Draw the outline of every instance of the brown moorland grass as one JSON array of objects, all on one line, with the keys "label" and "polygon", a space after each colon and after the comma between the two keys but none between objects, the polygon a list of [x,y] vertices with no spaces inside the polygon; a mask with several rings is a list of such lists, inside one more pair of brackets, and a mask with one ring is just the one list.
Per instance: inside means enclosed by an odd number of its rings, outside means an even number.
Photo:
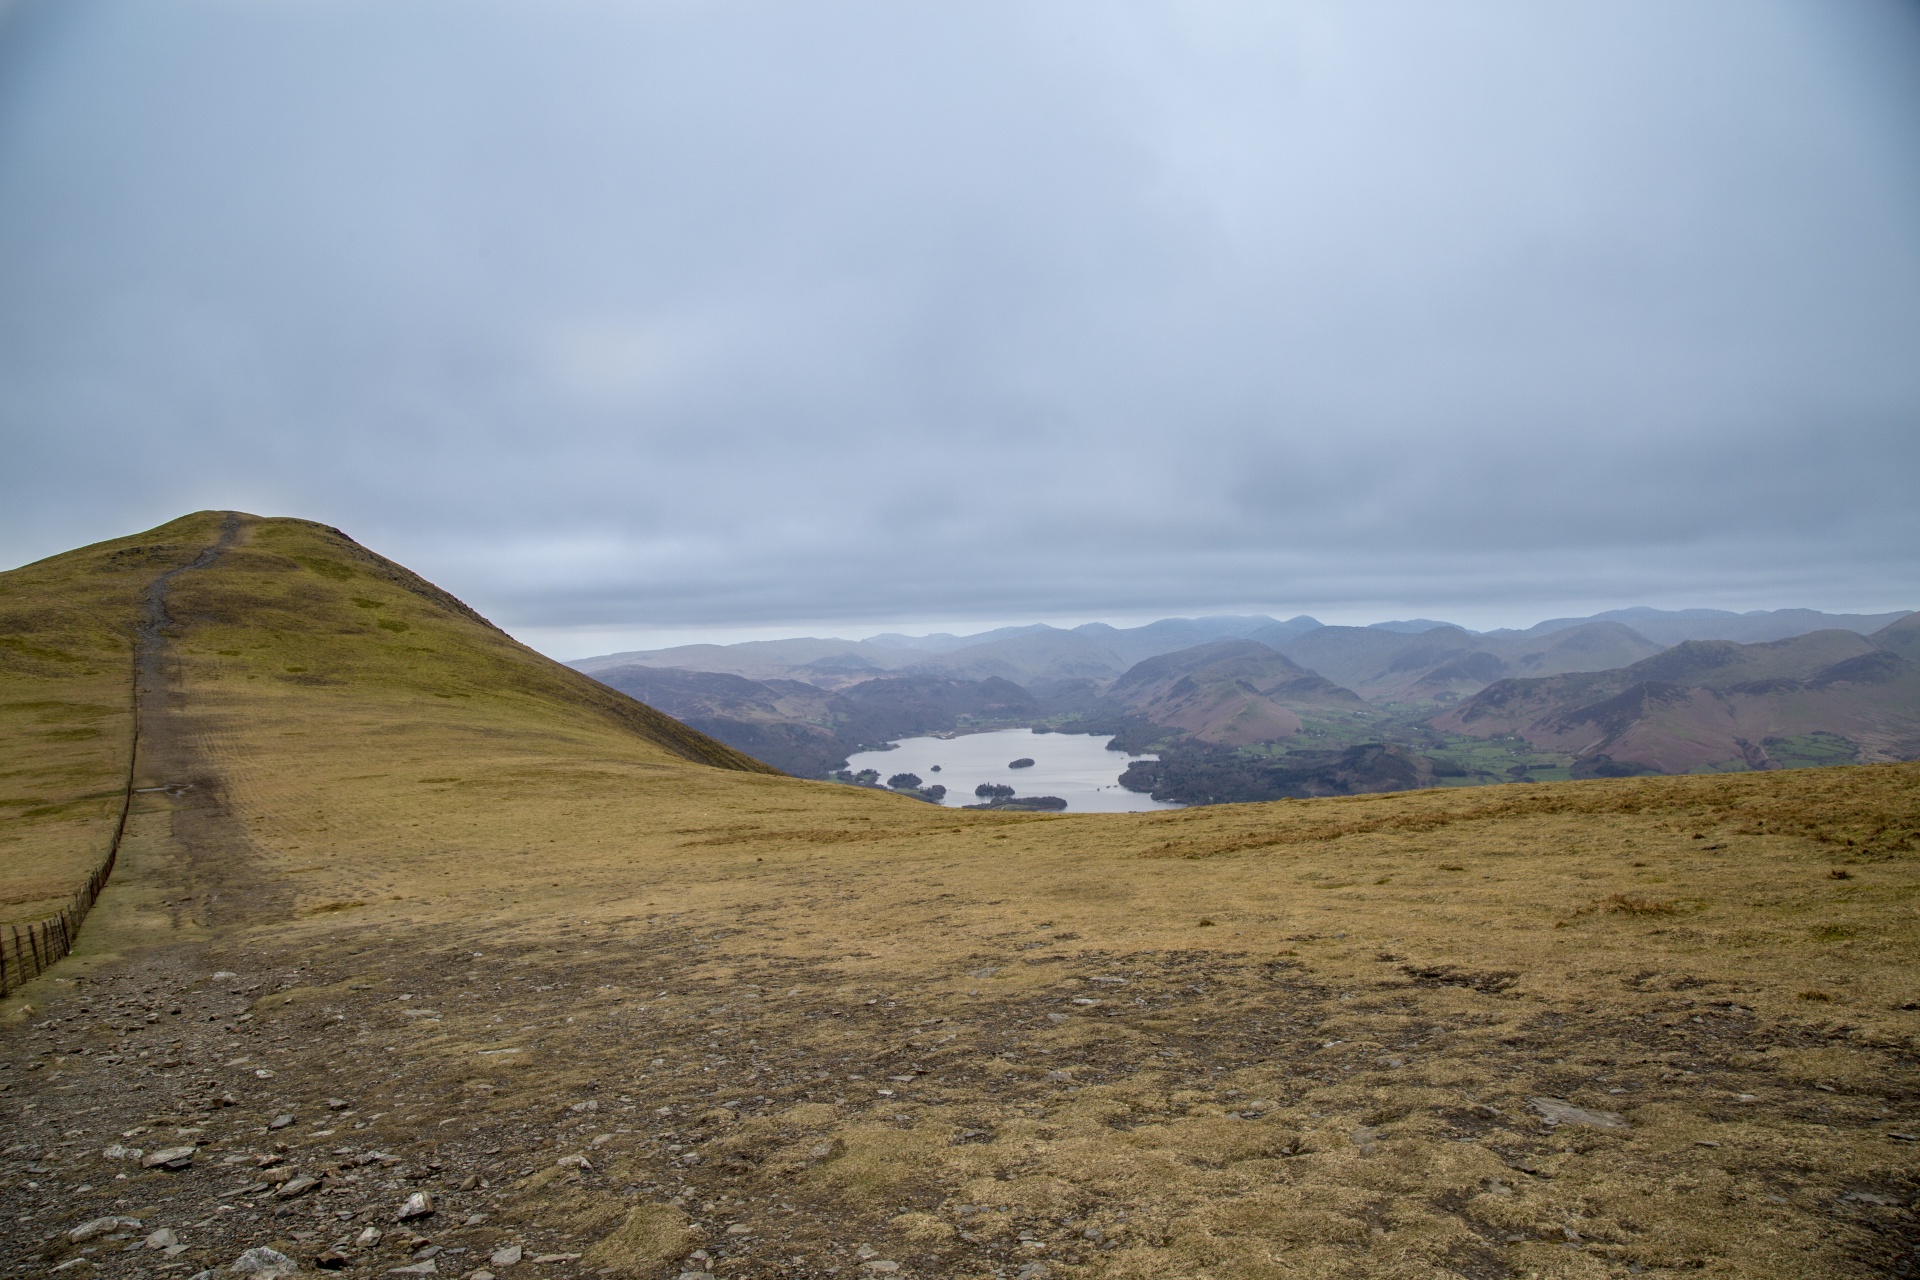
[{"label": "brown moorland grass", "polygon": [[[74,958],[7,1007],[8,1102],[35,1166],[2,1191],[33,1266],[80,1256],[55,1228],[131,1209],[180,1232],[195,1270],[268,1242],[307,1262],[338,1243],[346,1270],[375,1276],[437,1246],[439,1272],[464,1275],[509,1244],[528,1257],[505,1277],[773,1275],[1078,1276],[1611,1276],[1637,1272],[1821,1277],[1898,1274],[1914,1260],[1920,765],[1546,784],[1125,815],[979,814],[695,761],[493,639],[451,604],[378,577],[312,525],[258,520],[227,558],[175,580],[174,694],[151,755],[154,782],[197,781],[191,791],[143,793],[118,873]],[[185,1175],[102,1158],[108,1140],[153,1145],[204,1143]],[[272,1155],[323,1182],[285,1201],[241,1172]],[[394,1214],[416,1188],[436,1196],[436,1214],[401,1228]],[[130,1278],[153,1255],[100,1252],[88,1260]]]},{"label": "brown moorland grass", "polygon": [[104,857],[120,813],[132,743],[134,642],[144,591],[158,574],[190,562],[215,535],[220,521],[214,513],[199,513],[142,534],[85,547],[0,574],[0,867],[0,926],[38,920],[65,903]]}]

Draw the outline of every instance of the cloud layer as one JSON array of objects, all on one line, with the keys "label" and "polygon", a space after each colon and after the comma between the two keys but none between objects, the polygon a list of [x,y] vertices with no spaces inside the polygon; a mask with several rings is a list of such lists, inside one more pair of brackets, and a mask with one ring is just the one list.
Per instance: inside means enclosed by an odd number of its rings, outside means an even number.
[{"label": "cloud layer", "polygon": [[579,0],[532,4],[62,0],[8,10],[0,40],[0,549],[11,563],[211,505],[321,518],[416,566],[515,630],[712,628],[1270,610],[1421,612],[1512,621],[1625,603],[1910,607],[1920,561],[1920,21],[1910,4],[1720,0],[1565,3],[775,3]]}]

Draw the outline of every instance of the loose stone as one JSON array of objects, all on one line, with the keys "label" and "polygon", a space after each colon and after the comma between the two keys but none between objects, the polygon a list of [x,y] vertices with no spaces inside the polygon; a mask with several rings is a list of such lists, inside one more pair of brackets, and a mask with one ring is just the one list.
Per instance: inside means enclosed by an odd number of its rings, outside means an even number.
[{"label": "loose stone", "polygon": [[1529,1101],[1549,1124],[1575,1124],[1599,1128],[1611,1129],[1628,1127],[1627,1121],[1618,1113],[1590,1109],[1578,1106],[1565,1100],[1547,1097],[1533,1097]]},{"label": "loose stone", "polygon": [[142,1225],[139,1219],[119,1216],[109,1216],[94,1219],[76,1226],[67,1232],[68,1241],[77,1244],[113,1232],[138,1230]]},{"label": "loose stone", "polygon": [[148,1168],[162,1168],[175,1171],[184,1170],[190,1166],[197,1149],[191,1146],[182,1146],[160,1149],[146,1154],[141,1160],[142,1166]]},{"label": "loose stone", "polygon": [[233,1273],[252,1276],[254,1280],[278,1280],[298,1273],[298,1264],[284,1254],[268,1247],[256,1247],[244,1251],[227,1269]]}]

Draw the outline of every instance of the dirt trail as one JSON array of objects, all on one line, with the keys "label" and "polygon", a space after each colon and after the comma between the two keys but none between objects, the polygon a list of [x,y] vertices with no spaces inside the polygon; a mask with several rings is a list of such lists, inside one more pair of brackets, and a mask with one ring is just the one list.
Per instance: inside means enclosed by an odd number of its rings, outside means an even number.
[{"label": "dirt trail", "polygon": [[226,800],[224,782],[217,768],[198,747],[197,715],[182,688],[181,665],[174,647],[177,624],[168,607],[169,588],[177,575],[211,569],[246,534],[246,524],[238,513],[227,513],[217,540],[190,562],[158,575],[145,593],[145,615],[139,627],[135,778],[135,790],[163,797],[171,810],[169,830],[177,890],[170,901],[177,919],[208,927],[282,917],[292,901],[283,884],[269,873]]}]

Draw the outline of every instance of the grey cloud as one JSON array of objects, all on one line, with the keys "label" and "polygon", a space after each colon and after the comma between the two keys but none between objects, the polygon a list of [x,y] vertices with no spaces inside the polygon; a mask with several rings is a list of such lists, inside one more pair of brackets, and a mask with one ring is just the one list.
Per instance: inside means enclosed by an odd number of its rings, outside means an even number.
[{"label": "grey cloud", "polygon": [[0,27],[0,550],[12,563],[214,504],[324,519],[427,572],[511,627],[674,626],[1191,613],[1229,608],[1540,613],[1626,604],[1908,606],[1920,559],[1920,17],[1898,2],[1139,4],[410,3],[65,2],[14,6]]}]

